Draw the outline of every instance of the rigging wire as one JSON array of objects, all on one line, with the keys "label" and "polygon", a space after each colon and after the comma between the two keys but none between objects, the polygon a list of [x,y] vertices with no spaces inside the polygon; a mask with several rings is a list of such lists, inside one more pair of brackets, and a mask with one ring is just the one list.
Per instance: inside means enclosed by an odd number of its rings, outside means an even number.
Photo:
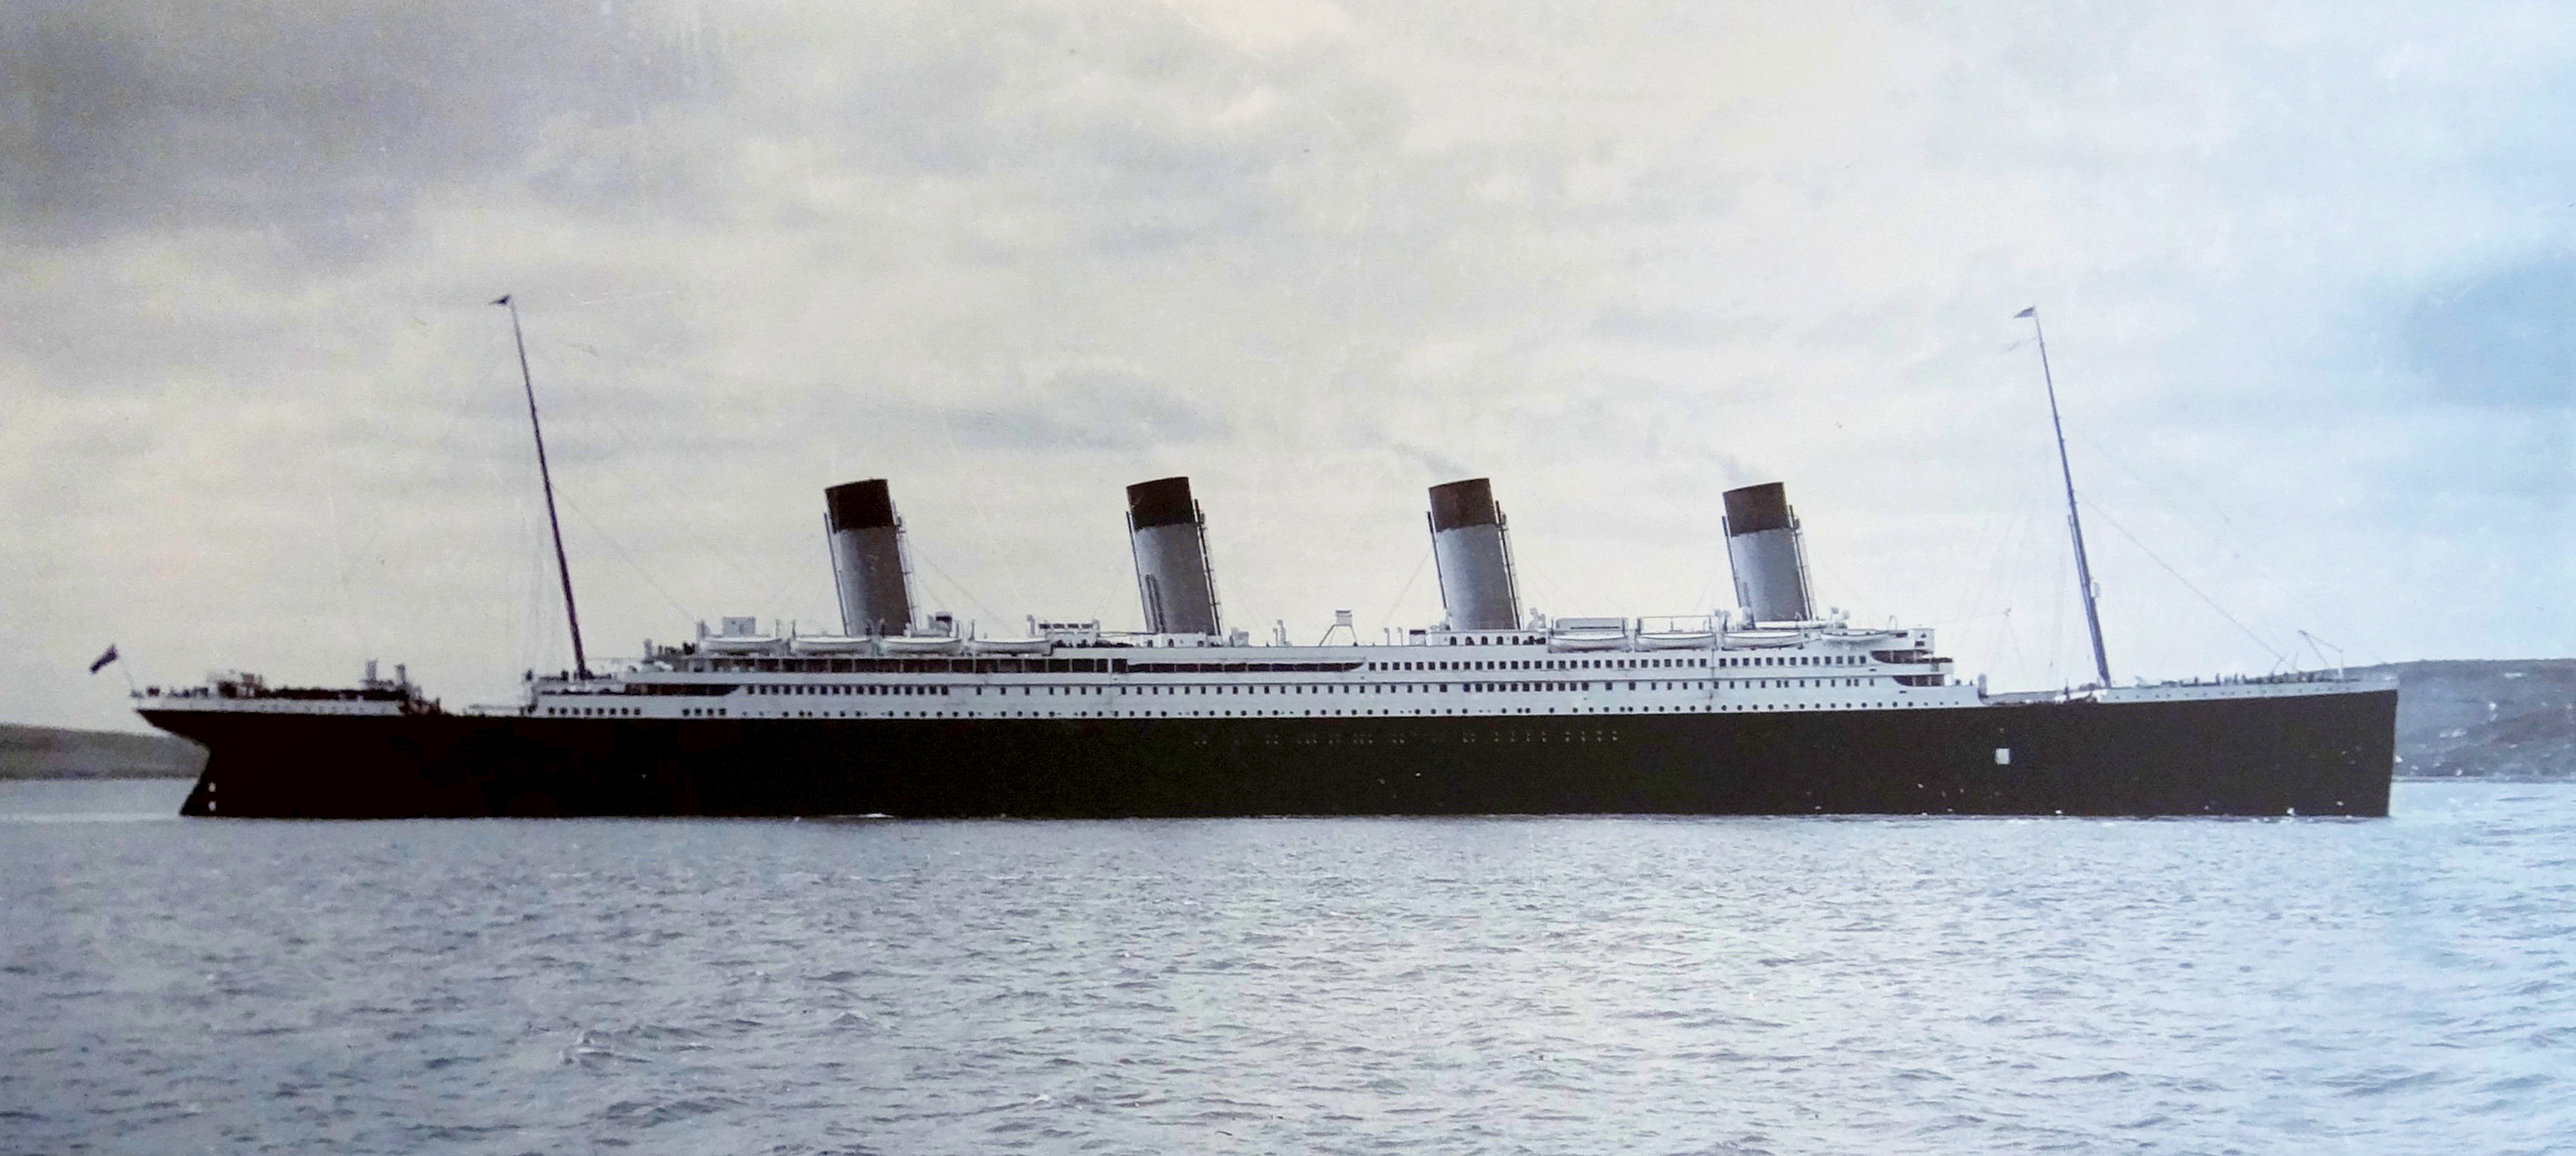
[{"label": "rigging wire", "polygon": [[[803,580],[792,574],[782,577],[769,567],[757,567],[765,573],[755,575],[744,569],[738,551],[720,550],[617,462],[635,457],[634,451],[642,442],[628,425],[617,418],[620,406],[595,404],[578,407],[576,423],[608,432],[626,453],[585,464],[590,468],[604,470],[619,482],[627,495],[642,499],[709,557],[734,572],[748,588],[769,587],[759,604],[773,604]],[[565,382],[568,391],[582,397],[594,397],[589,377],[575,372],[541,345],[530,352]],[[997,621],[1005,620],[921,551],[919,541],[910,541],[908,551],[966,601]],[[979,526],[991,537],[992,518],[977,494],[970,490],[965,494]],[[628,563],[642,573],[642,566],[585,511],[592,529],[617,549]],[[959,453],[947,411],[938,411],[940,427],[952,455]],[[604,362],[608,360],[596,348],[576,341],[557,342]],[[752,378],[706,370],[705,376],[749,383]],[[693,618],[668,591],[656,584],[655,588],[674,608]],[[1017,576],[1014,571],[1004,576],[1017,588]]]},{"label": "rigging wire", "polygon": [[[351,577],[356,567],[352,562],[340,568],[338,580],[343,610],[347,616],[350,634],[362,652],[371,654],[373,650],[353,588]],[[325,486],[323,490],[333,549],[346,561],[349,557],[336,500],[336,486]],[[345,474],[334,461],[335,472]]]},{"label": "rigging wire", "polygon": [[[617,413],[618,406],[586,404],[567,407],[566,427],[594,435],[605,428],[628,454],[610,456],[582,465],[614,477],[627,497],[641,497],[663,514],[666,522],[698,542],[707,555],[729,564],[731,556],[706,544],[677,516],[615,463],[631,457],[639,441],[623,424],[602,415]],[[553,665],[555,634],[544,623],[549,607],[560,608],[540,580],[543,558],[538,558],[523,590],[529,617],[523,625],[531,659],[546,659],[525,663],[528,670]],[[687,621],[698,617],[681,604],[598,518],[589,514],[567,492],[560,497],[593,533]],[[596,401],[588,379],[552,357],[543,340],[531,352],[533,360],[548,367],[552,388],[577,400]],[[523,540],[531,517],[524,500],[520,502]],[[565,343],[599,357],[596,350],[575,341]],[[488,366],[483,378],[496,375]]]},{"label": "rigging wire", "polygon": [[[1566,592],[1526,558],[1515,557],[1513,561],[1516,572],[1529,576],[1536,586],[1545,588],[1538,592],[1559,606],[1580,605],[1572,599],[1564,596]],[[1521,609],[1524,616],[1533,608],[1525,604]]]},{"label": "rigging wire", "polygon": [[511,523],[513,554],[521,559],[515,592],[522,611],[514,647],[516,664],[533,671],[565,665],[559,661],[568,655],[554,626],[559,617],[559,591],[547,580],[549,567],[535,505],[523,492],[511,506],[518,517]]},{"label": "rigging wire", "polygon": [[1379,624],[1382,630],[1391,625],[1393,615],[1401,605],[1404,599],[1430,560],[1432,553],[1431,548],[1426,548],[1424,553],[1386,611],[1382,616]]},{"label": "rigging wire", "polygon": [[[782,544],[762,553],[785,555],[806,554],[807,566],[784,571],[784,576],[766,590],[757,605],[775,608],[793,587],[805,586],[805,593],[796,596],[800,602],[818,598],[827,605],[837,607],[837,588],[819,576],[833,573],[828,544],[809,530],[793,531],[794,546],[784,545],[786,538],[774,539]],[[815,553],[822,554],[820,566],[815,564]]]},{"label": "rigging wire", "polygon": [[[2023,495],[1987,540],[1993,542],[1981,574],[1968,589],[1964,604],[1945,619],[1960,626],[1993,623],[1979,640],[1994,656],[1988,670],[1997,678],[2016,680],[2038,676],[2037,685],[2060,685],[2060,650],[2065,643],[2066,589],[2074,583],[2063,538],[2044,532],[2048,520],[2040,512],[2045,503],[2036,488],[2023,488]],[[2020,625],[2034,630],[2026,649]],[[2024,454],[2025,465],[2037,462],[2037,454]],[[2016,598],[2028,598],[2032,605],[2015,606]],[[2035,596],[2046,591],[2045,601]]]},{"label": "rigging wire", "polygon": [[992,618],[996,623],[1006,623],[1009,619],[994,611],[943,569],[914,543],[907,542],[907,550],[913,559],[920,562],[943,580],[964,599]]},{"label": "rigging wire", "polygon": [[1713,566],[1708,569],[1703,585],[1691,601],[1691,615],[1714,614],[1714,607],[1709,604],[1708,595],[1718,579],[1719,569]]},{"label": "rigging wire", "polygon": [[2198,597],[2222,618],[2235,627],[2275,659],[2276,664],[2288,664],[2290,660],[2194,585],[2177,570],[2145,545],[2097,504],[2085,499],[2084,505],[2095,510],[2103,519],[2194,595]]},{"label": "rigging wire", "polygon": [[[436,447],[452,459],[480,463],[480,476],[491,484],[496,501],[511,517],[496,519],[505,545],[500,556],[519,561],[510,573],[506,599],[518,612],[509,646],[511,664],[530,671],[557,667],[556,634],[550,625],[556,621],[560,595],[545,580],[548,561],[536,525],[540,517],[531,498],[534,462],[495,448],[500,444],[460,446],[458,433],[478,432],[490,424],[478,400],[462,419],[443,425]],[[501,394],[495,385],[512,361],[506,346],[473,374],[474,398]]]},{"label": "rigging wire", "polygon": [[568,496],[563,496],[562,501],[574,510],[596,537],[605,543],[679,614],[683,622],[703,619],[682,605],[679,600],[657,582],[649,570],[639,563],[628,550],[579,504]]},{"label": "rigging wire", "polygon": [[[2109,462],[2165,505],[2167,513],[2202,534],[2229,559],[2243,566],[2268,583],[2282,596],[2302,605],[2314,608],[2320,604],[2314,599],[2304,596],[2263,563],[2240,552],[2235,541],[2216,532],[2186,513],[2192,506],[2174,501],[2168,493],[2078,429],[2075,435],[2104,460]],[[2232,524],[2234,520],[2221,511],[2217,503],[2195,494],[2198,506],[2217,512],[2220,522]],[[2363,636],[2355,644],[2379,661],[2385,662]]]},{"label": "rigging wire", "polygon": [[[2008,631],[2012,599],[2004,588],[2002,578],[2023,531],[2023,525],[2030,512],[2026,501],[2006,519],[2001,532],[1996,538],[1994,550],[1969,602],[1970,607],[1989,605],[1989,599],[2003,604],[2004,628]],[[1978,621],[1994,616],[1988,615],[1963,620]]]},{"label": "rigging wire", "polygon": [[2051,549],[2049,553],[2058,561],[2052,572],[2053,579],[2048,586],[2051,596],[2046,643],[2044,647],[2046,678],[2044,685],[2052,683],[2062,687],[2070,685],[2061,665],[2067,643],[2067,590],[2074,584],[2070,573],[2072,566],[2064,551]]},{"label": "rigging wire", "polygon": [[[967,486],[961,491],[988,546],[999,537],[994,531],[993,521],[981,498],[981,487]],[[1029,606],[1037,604],[1025,595],[1026,588],[1016,567],[1009,560],[1012,556],[1010,551],[988,551],[988,555],[999,552],[1001,576],[1013,598],[1021,605]],[[956,439],[949,409],[945,407],[932,407],[938,426],[952,462],[964,458]],[[1018,383],[1024,391],[1027,383],[1023,374]],[[962,587],[958,587],[960,593],[975,601]]]},{"label": "rigging wire", "polygon": [[[591,432],[606,429],[622,452],[578,464],[582,470],[611,474],[631,497],[639,498],[690,541],[703,556],[732,571],[744,588],[770,587],[783,590],[790,583],[780,582],[775,572],[753,573],[745,567],[741,551],[718,549],[658,496],[653,487],[640,484],[620,463],[645,457],[637,447],[653,443],[639,436],[617,416],[624,410],[618,405],[586,404],[570,408],[562,423]],[[596,400],[586,376],[568,371],[567,364],[550,356],[551,351],[542,340],[531,349],[532,358],[550,369],[550,377],[563,379],[556,388],[579,400]],[[605,361],[597,352],[577,343],[567,343]]]}]

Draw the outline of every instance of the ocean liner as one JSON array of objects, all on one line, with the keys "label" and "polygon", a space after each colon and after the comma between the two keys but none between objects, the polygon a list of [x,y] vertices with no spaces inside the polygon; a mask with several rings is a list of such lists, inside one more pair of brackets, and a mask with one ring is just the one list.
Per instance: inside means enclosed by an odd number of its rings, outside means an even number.
[{"label": "ocean liner", "polygon": [[1739,608],[1731,614],[1681,618],[1544,617],[1521,607],[1503,511],[1482,477],[1432,487],[1427,520],[1445,619],[1373,643],[1356,636],[1347,613],[1312,647],[1226,627],[1206,549],[1206,520],[1184,477],[1129,486],[1125,506],[1145,629],[1115,633],[1091,621],[1030,621],[1024,636],[986,638],[947,615],[916,612],[901,522],[883,478],[825,490],[825,523],[842,619],[837,635],[766,631],[746,617],[594,672],[585,651],[556,532],[576,669],[526,679],[522,700],[503,708],[446,709],[396,670],[349,688],[276,688],[247,673],[137,693],[144,718],[212,752],[183,814],[243,817],[640,816],[1139,817],[1520,814],[2386,815],[2396,690],[2331,671],[2114,686],[2084,576],[2098,680],[2079,689],[1993,694],[1938,655],[1931,629],[1859,626],[1813,605],[1798,520],[1778,482],[1726,491],[1721,525]]}]

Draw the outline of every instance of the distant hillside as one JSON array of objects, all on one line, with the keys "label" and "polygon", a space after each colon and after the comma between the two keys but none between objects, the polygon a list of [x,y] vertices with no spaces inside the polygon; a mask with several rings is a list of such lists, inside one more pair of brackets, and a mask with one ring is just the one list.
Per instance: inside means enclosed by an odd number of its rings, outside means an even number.
[{"label": "distant hillside", "polygon": [[2576,660],[2421,661],[2366,669],[2396,673],[2401,692],[2396,724],[2397,774],[2402,777],[2481,777],[2576,780]]},{"label": "distant hillside", "polygon": [[194,777],[202,768],[207,757],[204,749],[186,740],[163,735],[75,730],[0,724],[0,779]]}]

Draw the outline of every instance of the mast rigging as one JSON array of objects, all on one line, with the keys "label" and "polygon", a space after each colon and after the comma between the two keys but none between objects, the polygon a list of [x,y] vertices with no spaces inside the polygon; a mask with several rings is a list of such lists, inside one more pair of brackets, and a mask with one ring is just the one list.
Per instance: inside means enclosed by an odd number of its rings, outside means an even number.
[{"label": "mast rigging", "polygon": [[2067,501],[2069,526],[2099,686],[2107,689],[2111,684],[2101,627],[2099,621],[2095,586],[2090,574],[2067,454],[2065,439],[2046,351],[2044,331],[2034,305],[2023,310],[2015,317],[2032,319],[2045,382]]},{"label": "mast rigging", "polygon": [[519,318],[512,295],[506,294],[490,303],[507,308],[511,318],[513,334],[531,419],[543,489],[574,654],[576,677],[586,680],[590,677],[564,548],[547,459]]}]

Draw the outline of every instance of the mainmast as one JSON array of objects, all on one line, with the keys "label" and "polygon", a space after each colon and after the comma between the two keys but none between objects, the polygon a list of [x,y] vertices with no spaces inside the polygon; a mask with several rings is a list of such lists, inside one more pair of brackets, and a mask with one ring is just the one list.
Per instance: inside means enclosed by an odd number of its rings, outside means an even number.
[{"label": "mainmast", "polygon": [[576,662],[575,673],[579,679],[589,678],[568,566],[563,545],[538,413],[518,315],[511,295],[506,294],[491,303],[508,309],[512,321],[513,333],[530,413],[542,483]]},{"label": "mainmast", "polygon": [[2109,688],[2111,681],[2098,613],[2095,585],[2090,575],[2063,432],[2045,347],[2044,331],[2034,305],[2015,316],[2032,320],[2049,401],[2068,505],[2068,519],[2075,557],[2077,576],[2082,593],[2099,686]]}]

